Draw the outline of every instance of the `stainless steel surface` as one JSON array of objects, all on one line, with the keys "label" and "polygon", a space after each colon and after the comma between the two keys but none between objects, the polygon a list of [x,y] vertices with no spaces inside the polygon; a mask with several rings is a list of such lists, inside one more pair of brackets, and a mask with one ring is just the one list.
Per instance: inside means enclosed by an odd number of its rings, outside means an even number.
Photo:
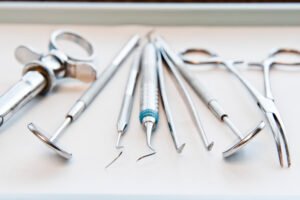
[{"label": "stainless steel surface", "polygon": [[[2,125],[9,119],[22,107],[26,104],[32,99],[39,94],[44,94],[50,92],[52,88],[54,88],[57,83],[57,81],[66,77],[71,77],[75,78],[75,76],[69,76],[67,72],[69,68],[67,63],[70,63],[70,62],[65,56],[64,52],[60,51],[54,46],[49,49],[49,53],[45,54],[41,54],[37,52],[31,48],[24,46],[20,46],[15,50],[15,55],[17,60],[24,65],[23,76],[19,82],[18,82],[0,97],[0,125]],[[91,66],[85,67],[90,69],[87,81],[93,81],[96,73]],[[76,68],[77,63],[72,61],[71,64],[69,64]],[[81,40],[88,44],[90,44],[85,39],[81,38]],[[51,39],[56,38],[54,32]],[[80,74],[79,70],[76,74]],[[65,32],[61,31],[62,35]],[[92,48],[90,52],[93,52]]]},{"label": "stainless steel surface", "polygon": [[[299,62],[292,63],[288,62],[285,62],[281,60],[277,62],[275,56],[282,53],[291,53],[291,50],[278,49],[271,53],[269,57],[262,62],[263,69],[264,73],[265,93],[265,97],[243,77],[234,66],[238,62],[231,60],[226,60],[221,58],[215,54],[209,59],[202,61],[196,61],[193,63],[197,65],[202,64],[219,64],[224,66],[239,79],[256,101],[257,104],[264,114],[271,128],[277,149],[279,160],[281,167],[285,166],[290,167],[291,163],[290,155],[284,125],[279,112],[274,102],[273,94],[272,94],[271,90],[269,74],[270,74],[270,68],[274,65],[278,64],[285,65],[298,65]],[[199,49],[199,53],[203,53],[203,49]],[[285,151],[285,155],[283,155],[283,150]],[[293,53],[298,52],[296,49]]]},{"label": "stainless steel surface", "polygon": [[[267,120],[271,128],[275,142],[278,154],[280,164],[284,167],[284,158],[286,161],[287,166],[291,166],[291,160],[289,151],[288,142],[286,136],[286,129],[280,114],[275,104],[274,96],[273,96],[271,88],[270,76],[270,72],[271,68],[277,65],[290,66],[300,66],[300,61],[288,61],[278,58],[279,55],[284,54],[300,56],[300,51],[296,49],[284,48],[279,48],[271,51],[267,57],[261,62],[256,65],[262,66],[264,77],[265,97],[255,91],[255,88],[248,87],[250,86],[245,83],[244,84],[252,95],[256,100],[260,108],[264,113]],[[236,69],[232,70],[231,67],[230,70],[242,81],[240,76]],[[285,158],[284,156],[282,151],[285,151]]]},{"label": "stainless steel surface", "polygon": [[141,111],[149,109],[154,110],[154,111],[158,112],[158,89],[157,70],[157,66],[156,51],[154,46],[152,43],[148,43],[144,48],[142,58],[142,77],[141,90],[142,88],[141,95]]},{"label": "stainless steel surface", "polygon": [[22,107],[45,88],[46,84],[45,79],[39,72],[35,71],[30,71],[25,74],[24,75],[19,82],[18,82],[11,88],[3,94],[0,98],[0,126],[2,125],[8,120]]},{"label": "stainless steel surface", "polygon": [[[264,121],[263,123],[258,124],[258,126],[244,136],[240,137],[237,138],[239,138],[238,142],[237,142],[232,146],[230,148],[223,152],[223,157],[228,158],[235,154],[235,153],[241,149],[251,141],[264,127],[265,125]],[[224,118],[227,119],[229,118]]]},{"label": "stainless steel surface", "polygon": [[97,79],[85,92],[80,98],[84,103],[85,101],[86,106],[92,102],[97,95],[105,86],[110,80],[116,72],[119,67],[122,63],[135,48],[139,43],[140,39],[140,35],[135,35],[130,38],[130,39],[122,49],[117,55],[116,57],[106,69],[101,74]]},{"label": "stainless steel surface", "polygon": [[138,79],[140,68],[141,52],[142,48],[138,48],[136,52],[134,58],[130,71],[128,78],[127,84],[126,86],[122,104],[118,119],[117,125],[118,137],[116,145],[116,148],[121,148],[124,147],[120,145],[121,139],[121,138],[127,131],[130,120],[134,98],[134,95]]},{"label": "stainless steel surface", "polygon": [[[216,55],[207,50],[203,49],[192,49],[185,51],[181,54],[181,58],[171,51],[167,44],[162,38],[158,36],[157,40],[169,58],[179,70],[183,76],[195,91],[197,94],[213,113],[216,117],[227,125],[239,139],[239,141],[227,150],[222,155],[227,157],[234,155],[237,151],[246,144],[245,141],[248,142],[259,132],[262,130],[265,125],[264,122],[260,122],[256,128],[251,131],[246,137],[251,139],[246,140],[242,140],[239,138],[244,138],[240,132],[237,128],[229,118],[227,113],[224,110],[218,103],[217,101],[204,86],[187,68],[185,62],[192,64],[220,64],[219,62],[215,63],[210,61],[212,60],[210,59],[204,61],[200,61],[194,62],[193,60],[185,59],[184,55],[188,53],[192,53],[196,52],[207,55],[210,57],[214,58]],[[249,137],[249,134],[253,135]],[[233,148],[235,150],[229,150]]]},{"label": "stainless steel surface", "polygon": [[175,148],[178,153],[181,153],[186,144],[186,143],[179,142],[179,141],[176,128],[175,123],[173,119],[173,116],[171,108],[169,104],[169,100],[167,94],[163,69],[162,57],[160,51],[160,49],[156,47],[157,49],[157,62],[158,74],[159,86],[160,94],[162,101],[162,105],[164,109],[168,124],[168,126]]},{"label": "stainless steel surface", "polygon": [[[150,110],[158,113],[158,89],[157,68],[157,64],[156,51],[155,47],[152,43],[148,42],[150,43],[146,44],[143,50],[142,61],[141,69],[142,69],[141,95],[141,101],[140,108],[141,112],[145,111],[146,110]],[[151,150],[155,151],[151,144],[151,139],[152,131],[155,129],[157,121],[156,120],[153,116],[147,116],[147,115],[142,119],[142,123],[145,128],[146,128],[147,144],[148,146]]]},{"label": "stainless steel surface", "polygon": [[73,121],[77,119],[85,109],[86,107],[86,106],[85,102],[84,102],[80,100],[78,100],[71,108],[68,112],[66,116],[66,117],[70,117],[72,120]]},{"label": "stainless steel surface", "polygon": [[[145,46],[143,50],[141,65],[141,75],[142,77],[141,86],[140,113],[142,113],[149,110],[153,113],[158,115],[158,88],[157,65],[157,58],[155,46],[152,42],[148,42]],[[157,124],[156,118],[154,116],[146,114],[141,120],[142,124],[146,128],[147,138],[147,145],[151,150],[155,151],[151,144],[151,137],[154,130]]]},{"label": "stainless steel surface", "polygon": [[[63,158],[66,159],[70,159],[72,156],[72,154],[66,151],[55,143],[54,141],[58,135],[55,135],[55,137],[53,137],[53,139],[47,135],[46,134],[45,132],[33,124],[31,123],[29,124],[28,125],[28,129],[39,139],[50,148]],[[71,120],[70,118],[66,118],[66,119],[62,125],[62,127],[66,126],[66,124],[71,122]],[[59,129],[61,129],[60,127]]]},{"label": "stainless steel surface", "polygon": [[94,48],[90,43],[81,36],[75,33],[69,31],[63,30],[59,30],[52,33],[50,40],[49,47],[50,50],[58,50],[62,51],[59,47],[57,41],[62,40],[71,41],[69,42],[74,42],[84,49],[88,54],[88,56],[79,58],[69,55],[65,53],[68,58],[68,60],[84,62],[92,62],[95,57],[95,53]]},{"label": "stainless steel surface", "polygon": [[175,79],[186,101],[186,105],[187,105],[192,116],[194,122],[197,128],[199,134],[204,144],[206,149],[209,151],[211,150],[214,144],[214,142],[209,140],[206,134],[201,121],[200,116],[196,108],[196,106],[192,99],[192,98],[188,92],[187,88],[185,86],[180,74],[174,65],[170,60],[166,54],[163,50],[164,49],[160,49],[160,53],[161,53],[163,58]]},{"label": "stainless steel surface", "polygon": [[[116,72],[119,67],[122,63],[134,49],[138,44],[140,38],[138,35],[134,35],[124,46],[116,57],[100,76],[98,78],[84,93],[75,103],[67,114],[64,121],[54,134],[53,136],[47,139],[46,144],[50,143],[50,147],[56,146],[55,141],[50,140],[53,137],[57,137],[74,121],[78,118],[96,97],[105,86],[111,79]],[[38,136],[45,135],[40,129],[33,128],[37,126],[31,123],[28,127],[34,134]],[[59,150],[56,148],[53,148],[58,155],[68,159],[72,158],[72,153],[67,156],[63,156],[66,155],[58,151],[63,149],[59,148]],[[46,136],[42,138],[47,138]]]}]

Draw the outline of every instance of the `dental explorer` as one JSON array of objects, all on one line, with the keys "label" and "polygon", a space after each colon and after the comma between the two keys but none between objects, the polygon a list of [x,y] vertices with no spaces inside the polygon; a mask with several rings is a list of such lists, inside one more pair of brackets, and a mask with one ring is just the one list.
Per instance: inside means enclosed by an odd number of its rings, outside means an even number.
[{"label": "dental explorer", "polygon": [[128,56],[135,48],[138,44],[141,36],[135,35],[130,38],[130,39],[113,60],[111,63],[102,73],[97,79],[84,93],[75,103],[67,114],[62,124],[51,137],[47,136],[47,133],[41,130],[32,123],[28,125],[29,130],[43,142],[49,147],[55,151],[58,155],[66,159],[70,159],[72,156],[72,154],[66,151],[65,151],[56,144],[56,141],[59,135],[73,122],[82,114],[111,79],[118,69],[123,62]]},{"label": "dental explorer", "polygon": [[[71,78],[78,79],[85,82],[93,82],[96,78],[96,72],[91,63],[94,56],[94,50],[92,45],[86,40],[78,34],[68,31],[63,31],[59,30],[52,33],[49,44],[49,52],[45,54],[41,54],[26,46],[19,46],[14,53],[18,61],[24,65],[23,71],[23,75],[20,81],[18,82],[0,97],[0,127],[18,111],[30,101],[38,95],[44,95],[50,93],[60,80],[67,78]],[[84,59],[71,57],[58,48],[55,40],[68,40],[77,44],[87,52],[89,56]]]},{"label": "dental explorer", "polygon": [[158,77],[160,94],[162,102],[162,106],[164,109],[168,124],[168,126],[175,148],[178,153],[181,153],[186,144],[184,143],[179,143],[177,135],[176,127],[173,119],[172,112],[170,107],[168,98],[166,90],[164,74],[163,69],[163,67],[162,58],[159,50],[156,46],[157,50],[157,59]]},{"label": "dental explorer", "polygon": [[199,134],[204,144],[206,149],[209,151],[211,150],[214,144],[214,142],[209,140],[204,130],[198,111],[196,110],[196,106],[192,99],[192,98],[188,92],[187,88],[185,86],[180,74],[174,65],[170,60],[166,54],[161,48],[160,51],[160,52],[166,64],[170,70],[178,85],[180,90],[181,90],[191,114],[194,122],[197,128]]},{"label": "dental explorer", "polygon": [[[141,56],[142,45],[140,45],[135,52],[133,60],[129,74],[122,103],[121,108],[118,119],[117,126],[118,136],[117,138],[116,149],[121,149],[124,147],[120,145],[122,135],[125,135],[128,129],[129,124],[132,111],[133,104],[136,87],[138,80],[140,68],[140,64]],[[112,164],[116,162],[123,153],[123,151],[120,151],[116,157],[105,166],[105,169],[109,168]]]},{"label": "dental explorer", "polygon": [[132,111],[133,103],[134,99],[134,95],[138,78],[140,69],[140,66],[141,48],[137,48],[130,71],[125,91],[121,108],[118,119],[117,126],[118,136],[116,146],[117,149],[124,148],[120,144],[121,137],[127,132],[128,127]]},{"label": "dental explorer", "polygon": [[195,92],[200,98],[220,121],[225,123],[240,140],[227,150],[223,152],[223,156],[226,158],[233,155],[250,141],[265,127],[265,123],[262,121],[251,131],[246,134],[244,137],[239,130],[235,125],[230,119],[228,115],[217,101],[202,84],[191,72],[187,70],[184,62],[175,54],[172,51],[164,40],[160,36],[156,36],[156,40],[162,48],[168,57],[174,64]]},{"label": "dental explorer", "polygon": [[156,49],[153,43],[152,43],[149,38],[149,42],[145,46],[143,50],[142,58],[141,63],[141,78],[142,76],[141,87],[140,112],[139,116],[140,122],[146,130],[146,134],[147,144],[150,149],[155,153],[155,151],[151,143],[152,132],[154,131],[157,125],[159,119],[158,106],[158,88],[157,65],[157,54]]}]

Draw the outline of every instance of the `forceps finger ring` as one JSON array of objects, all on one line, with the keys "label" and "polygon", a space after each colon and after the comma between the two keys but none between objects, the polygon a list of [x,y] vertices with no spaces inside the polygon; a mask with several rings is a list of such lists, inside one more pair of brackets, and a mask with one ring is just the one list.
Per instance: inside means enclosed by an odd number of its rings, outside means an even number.
[{"label": "forceps finger ring", "polygon": [[57,42],[60,40],[64,40],[67,41],[72,42],[78,45],[86,51],[87,55],[87,57],[75,57],[64,52],[64,53],[67,57],[68,61],[69,60],[80,62],[90,62],[94,60],[95,56],[95,52],[92,44],[87,40],[83,37],[75,33],[68,31],[62,30],[58,30],[60,31],[56,31],[51,35],[49,45],[49,49],[52,50],[59,50],[61,51]]},{"label": "forceps finger ring", "polygon": [[[216,65],[222,64],[222,62],[218,59],[219,55],[207,49],[201,48],[189,48],[179,53],[179,56],[184,63],[187,64],[196,66],[203,65],[211,64]],[[205,60],[189,58],[188,55],[192,55],[190,54],[195,54],[202,55],[207,57],[209,58],[205,58]],[[240,60],[235,60],[233,64],[240,64],[244,62]],[[208,66],[208,67],[204,69],[210,69],[214,67],[215,66]]]},{"label": "forceps finger ring", "polygon": [[[195,54],[199,55],[208,56],[210,58],[218,57],[216,56],[218,55],[212,52],[207,49],[197,48],[189,48],[184,50],[179,53],[179,56],[184,63],[192,65],[198,65],[203,64],[203,61],[199,59],[194,59],[189,57],[189,55]],[[208,62],[207,64],[209,64]]]},{"label": "forceps finger ring", "polygon": [[271,51],[268,56],[268,58],[274,57],[274,56],[285,53],[289,53],[297,55],[300,55],[300,51],[296,49],[288,48],[278,48],[271,50]]}]

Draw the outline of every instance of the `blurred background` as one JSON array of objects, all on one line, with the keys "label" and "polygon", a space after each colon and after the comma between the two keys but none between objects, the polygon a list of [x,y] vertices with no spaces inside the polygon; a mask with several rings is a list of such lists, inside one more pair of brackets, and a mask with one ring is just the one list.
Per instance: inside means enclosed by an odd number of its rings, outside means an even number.
[{"label": "blurred background", "polygon": [[[259,2],[263,3],[270,2],[282,2],[286,3],[293,2],[300,2],[300,0],[65,0],[61,1],[55,0],[31,0],[29,1],[42,2],[150,2],[148,3],[155,2],[190,2],[209,3],[233,3],[231,2],[238,3],[247,3],[252,2],[256,3]],[[12,0],[15,1],[28,1],[26,0]],[[0,0],[1,1],[7,1],[5,0]]]}]

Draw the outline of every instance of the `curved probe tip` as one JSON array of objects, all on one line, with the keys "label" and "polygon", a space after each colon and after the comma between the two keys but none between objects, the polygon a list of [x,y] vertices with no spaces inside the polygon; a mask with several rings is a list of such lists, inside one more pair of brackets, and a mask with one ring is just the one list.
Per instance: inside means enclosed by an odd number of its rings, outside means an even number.
[{"label": "curved probe tip", "polygon": [[137,162],[143,159],[151,156],[156,154],[156,152],[151,152],[153,153],[147,154],[142,156],[137,159]]},{"label": "curved probe tip", "polygon": [[152,145],[151,144],[152,131],[154,124],[151,122],[149,122],[145,124],[146,128],[146,131],[147,143],[148,146],[154,153],[155,151]]},{"label": "curved probe tip", "polygon": [[176,149],[178,153],[182,153],[183,150],[186,144],[187,143],[183,143],[180,147],[176,148]]},{"label": "curved probe tip", "polygon": [[106,169],[112,165],[112,164],[116,162],[116,161],[123,153],[123,151],[119,151],[121,152],[117,155],[117,157],[112,160],[109,164],[105,166],[105,170]]},{"label": "curved probe tip", "polygon": [[212,143],[208,143],[210,144],[206,147],[208,151],[211,151],[214,145],[214,142],[210,142]]}]

